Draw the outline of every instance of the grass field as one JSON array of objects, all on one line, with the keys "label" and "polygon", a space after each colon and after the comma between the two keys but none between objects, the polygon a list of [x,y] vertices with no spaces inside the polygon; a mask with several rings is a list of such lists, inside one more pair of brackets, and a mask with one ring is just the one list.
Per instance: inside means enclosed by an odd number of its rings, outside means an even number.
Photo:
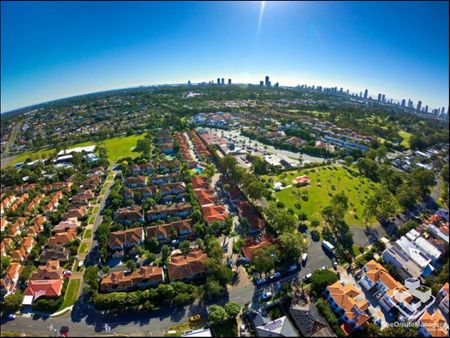
[{"label": "grass field", "polygon": [[86,253],[87,251],[88,244],[85,242],[83,243],[81,243],[78,251],[80,253]]},{"label": "grass field", "polygon": [[403,138],[402,142],[401,143],[404,147],[409,148],[409,141],[411,137],[412,134],[408,132],[402,130],[398,132],[399,136]]},{"label": "grass field", "polygon": [[[85,146],[94,145],[101,145],[105,147],[107,151],[109,161],[116,162],[120,158],[129,156],[135,158],[141,154],[138,152],[132,152],[138,140],[144,138],[144,134],[139,134],[123,137],[117,137],[97,142],[85,142],[72,145],[67,149]],[[28,151],[20,154],[13,158],[6,166],[11,166],[24,161],[28,158],[34,160],[46,158],[55,152],[55,148],[46,148],[34,152],[32,151]]]},{"label": "grass field", "polygon": [[89,238],[91,237],[92,231],[91,229],[87,229],[84,234],[83,238]]},{"label": "grass field", "polygon": [[[298,188],[293,186],[275,193],[277,200],[283,202],[287,208],[293,209],[296,214],[305,213],[310,221],[314,219],[322,221],[321,210],[330,204],[332,196],[340,192],[344,192],[349,200],[349,209],[345,217],[346,222],[351,225],[365,226],[363,216],[364,203],[367,198],[374,193],[377,184],[372,182],[366,178],[358,175],[352,176],[350,171],[340,166],[326,166],[310,169],[289,171],[276,176],[263,176],[265,180],[271,179],[275,182],[284,182],[287,186],[291,184],[293,178],[297,176],[306,175],[310,177],[311,181],[310,185]],[[308,197],[307,202],[302,198],[301,194],[307,191]],[[374,218],[368,221],[373,224],[377,220]],[[300,203],[300,209],[295,206]]]},{"label": "grass field", "polygon": [[[203,321],[201,320],[197,322],[191,322],[189,321],[178,324],[173,326],[168,329],[164,335],[166,337],[179,337],[186,332],[186,331],[199,329],[205,326],[207,324]],[[167,333],[171,331],[176,331],[173,333]]]},{"label": "grass field", "polygon": [[79,289],[81,283],[80,279],[71,279],[68,284],[64,299],[59,310],[61,310],[65,308],[74,304],[77,298]]}]

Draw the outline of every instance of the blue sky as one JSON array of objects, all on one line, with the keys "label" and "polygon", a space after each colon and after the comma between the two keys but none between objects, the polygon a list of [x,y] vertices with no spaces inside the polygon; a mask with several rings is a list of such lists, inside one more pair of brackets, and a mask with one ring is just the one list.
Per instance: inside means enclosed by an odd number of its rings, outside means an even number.
[{"label": "blue sky", "polygon": [[103,90],[153,84],[209,81],[219,77],[232,78],[234,82],[257,82],[270,74],[272,82],[279,81],[281,85],[311,84],[343,87],[358,92],[368,88],[372,97],[383,91],[387,97],[419,99],[433,107],[448,107],[449,39],[448,2],[265,2],[261,19],[261,2],[68,2],[1,2],[1,112],[54,99]]}]

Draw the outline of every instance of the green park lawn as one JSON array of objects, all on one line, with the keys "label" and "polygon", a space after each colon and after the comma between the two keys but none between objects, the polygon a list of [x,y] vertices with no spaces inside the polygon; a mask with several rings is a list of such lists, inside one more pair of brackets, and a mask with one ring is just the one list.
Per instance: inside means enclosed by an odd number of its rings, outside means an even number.
[{"label": "green park lawn", "polygon": [[78,251],[82,254],[82,253],[86,253],[87,251],[88,243],[84,242],[85,243],[81,243]]},{"label": "green park lawn", "polygon": [[91,229],[87,229],[84,234],[83,238],[89,238],[91,237],[92,231]]},{"label": "green park lawn", "polygon": [[[291,208],[296,214],[305,213],[310,221],[314,219],[322,221],[321,210],[330,204],[332,196],[343,191],[349,199],[349,208],[345,217],[346,222],[350,225],[365,226],[363,216],[364,203],[367,198],[374,193],[377,184],[353,171],[355,176],[350,173],[350,171],[341,166],[325,166],[316,168],[288,171],[275,176],[263,176],[264,180],[271,179],[275,182],[282,182],[289,186],[292,182],[292,179],[297,176],[306,175],[311,179],[310,185],[302,187],[291,187],[275,193],[277,200],[283,202],[287,208]],[[302,199],[300,193],[308,191],[308,201]],[[368,221],[372,224],[376,223],[376,219],[374,218]],[[294,205],[300,204],[300,209]]]},{"label": "green park lawn", "polygon": [[71,279],[68,284],[64,299],[61,305],[59,310],[61,310],[65,308],[74,304],[77,298],[79,289],[80,287],[80,279]]},{"label": "green park lawn", "polygon": [[402,139],[401,145],[407,148],[409,148],[409,141],[411,137],[412,134],[408,132],[402,130],[398,132],[399,136],[402,137],[403,141]]},{"label": "green park lawn", "polygon": [[[136,145],[138,140],[144,138],[144,134],[138,134],[129,136],[112,138],[96,142],[85,142],[72,145],[68,149],[85,146],[94,145],[94,144],[103,146],[106,148],[108,156],[108,160],[114,163],[120,158],[130,156],[128,157],[135,158],[141,154],[138,152],[133,152],[133,150]],[[47,148],[34,151],[27,151],[16,156],[6,166],[11,166],[24,161],[28,158],[34,160],[46,158],[55,152],[55,148]]]}]

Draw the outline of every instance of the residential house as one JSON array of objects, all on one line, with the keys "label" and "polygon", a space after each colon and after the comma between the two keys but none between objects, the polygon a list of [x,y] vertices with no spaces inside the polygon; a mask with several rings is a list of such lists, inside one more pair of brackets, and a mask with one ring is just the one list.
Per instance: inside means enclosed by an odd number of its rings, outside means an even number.
[{"label": "residential house", "polygon": [[17,198],[16,196],[10,195],[2,200],[0,207],[1,214],[4,214]]},{"label": "residential house", "polygon": [[322,316],[314,303],[310,303],[310,304],[302,306],[295,304],[289,308],[289,313],[293,323],[297,329],[302,335],[304,337],[334,337],[336,336],[332,329],[329,326],[326,320]]},{"label": "residential house", "polygon": [[171,238],[171,234],[174,234],[176,238],[182,239],[192,234],[192,219],[185,219],[187,220],[182,220],[164,224],[154,226],[150,226],[146,228],[146,235],[147,239],[155,237],[161,243],[168,242]]},{"label": "residential house", "polygon": [[54,248],[59,246],[63,246],[73,240],[76,236],[76,230],[74,229],[69,229],[69,231],[65,232],[61,232],[55,233],[55,235],[49,238],[47,246],[50,248]]},{"label": "residential house", "polygon": [[186,185],[182,182],[177,182],[175,183],[171,183],[165,184],[160,186],[160,195],[164,197],[164,196],[169,195],[178,195],[178,194],[186,192]]},{"label": "residential house", "polygon": [[65,220],[58,223],[52,230],[53,233],[57,233],[66,232],[71,230],[75,230],[81,226],[81,222],[76,219],[78,218],[72,217],[74,218],[69,218]]},{"label": "residential house", "polygon": [[9,226],[8,232],[8,236],[13,237],[20,234],[24,227],[25,223],[27,220],[27,218],[25,217],[18,217],[14,223]]},{"label": "residential house", "polygon": [[191,280],[204,275],[206,272],[205,262],[208,256],[200,249],[192,249],[186,256],[182,254],[175,254],[171,256],[168,265],[168,274],[170,281],[181,280]]},{"label": "residential house", "polygon": [[153,175],[149,177],[149,184],[152,185],[158,185],[170,183],[179,182],[183,180],[181,174],[177,173],[169,173],[171,174],[163,175]]},{"label": "residential house", "polygon": [[419,278],[422,274],[423,270],[414,262],[410,259],[406,253],[395,244],[388,242],[385,250],[382,257],[384,262],[391,264],[395,267],[398,274],[403,281],[409,278]]},{"label": "residential house", "polygon": [[187,203],[178,203],[180,204],[175,204],[167,206],[165,205],[157,205],[153,208],[147,211],[147,221],[155,221],[161,219],[166,219],[170,217],[180,217],[182,218],[187,217],[191,214],[192,210],[191,204]]},{"label": "residential house", "polygon": [[194,190],[203,189],[210,189],[210,181],[208,177],[206,176],[202,176],[198,175],[191,178],[192,185]]},{"label": "residential house", "polygon": [[140,268],[131,272],[119,271],[110,273],[101,280],[100,287],[100,291],[105,292],[109,292],[128,291],[136,289],[143,289],[149,287],[158,285],[160,283],[164,282],[164,273],[163,268],[155,266],[141,266]]},{"label": "residential house", "polygon": [[24,212],[27,213],[31,213],[41,202],[44,199],[45,195],[41,193],[40,193],[36,195],[25,208]]},{"label": "residential house", "polygon": [[78,218],[76,219],[81,220],[87,213],[87,206],[84,205],[77,208],[72,208],[67,211],[63,216],[63,219],[74,218]]},{"label": "residential house", "polygon": [[259,239],[252,237],[250,237],[246,238],[245,242],[241,249],[243,254],[246,259],[250,262],[253,255],[256,250],[264,247],[270,245],[275,244],[275,241],[267,235],[264,235]]},{"label": "residential house", "polygon": [[4,297],[16,291],[16,287],[19,279],[20,274],[23,269],[23,267],[20,263],[16,262],[11,262],[6,269],[5,272],[4,278],[0,280],[0,294],[3,298]]},{"label": "residential house", "polygon": [[40,298],[53,298],[61,296],[61,294],[63,283],[63,279],[53,279],[51,280],[30,280],[27,287],[25,291],[24,305],[29,305],[27,296],[32,296],[30,303]]},{"label": "residential house", "polygon": [[89,207],[89,200],[93,199],[95,196],[94,192],[91,190],[89,189],[82,192],[78,192],[76,195],[72,196],[71,201],[72,201],[72,205],[88,205]]},{"label": "residential house", "polygon": [[201,207],[203,215],[203,218],[206,223],[211,224],[214,222],[224,223],[228,217],[228,213],[226,207],[222,205],[207,205]]},{"label": "residential house", "polygon": [[8,212],[13,212],[17,210],[22,204],[23,203],[27,200],[29,196],[28,193],[24,193],[16,200],[14,202],[9,208]]},{"label": "residential house", "polygon": [[439,307],[444,313],[444,314],[448,316],[449,314],[449,284],[447,281],[440,290],[439,293],[438,297],[440,301],[439,303]]},{"label": "residential house", "polygon": [[256,336],[259,337],[299,337],[299,335],[295,329],[293,325],[287,316],[284,316],[269,322],[263,325],[256,327]]},{"label": "residential house", "polygon": [[8,237],[5,237],[0,244],[1,254],[1,256],[6,256],[9,252],[14,246],[14,241],[12,238]]},{"label": "residential house", "polygon": [[44,228],[44,224],[47,220],[45,216],[40,215],[36,217],[32,225],[27,228],[27,236],[34,237],[38,235]]},{"label": "residential house", "polygon": [[125,179],[125,185],[130,188],[136,188],[141,187],[141,188],[146,186],[146,178],[143,176],[130,176]]},{"label": "residential house", "polygon": [[133,208],[121,208],[117,209],[114,215],[115,221],[122,224],[130,225],[134,223],[143,223],[144,221],[144,216],[142,212],[142,208],[139,206],[137,206]]},{"label": "residential house", "polygon": [[4,231],[9,223],[7,219],[2,217],[0,219],[0,231]]},{"label": "residential house", "polygon": [[55,247],[48,247],[44,249],[40,257],[39,258],[39,262],[42,264],[46,264],[48,261],[53,260],[58,260],[62,263],[66,263],[69,259],[69,255],[70,253],[68,249],[62,246],[57,246]]},{"label": "residential house", "polygon": [[253,207],[247,200],[244,200],[236,202],[236,206],[239,212],[240,218],[248,221],[250,227],[249,232],[252,235],[258,235],[265,226],[265,222],[264,221],[258,212],[255,207]]},{"label": "residential house", "polygon": [[111,232],[109,237],[108,244],[111,250],[121,250],[125,248],[132,247],[136,245],[141,245],[144,240],[144,229],[141,227],[135,228],[119,231]]},{"label": "residential house", "polygon": [[326,288],[326,296],[332,310],[343,324],[341,325],[341,329],[347,334],[349,334],[364,327],[368,323],[370,316],[367,310],[369,308],[369,304],[362,293],[350,284],[345,285],[342,281],[338,281]]},{"label": "residential house", "polygon": [[197,199],[198,202],[201,207],[206,206],[214,204],[218,202],[219,198],[214,189],[197,189],[193,192],[195,192]]},{"label": "residential house", "polygon": [[428,312],[428,311],[424,313],[419,322],[421,326],[419,332],[419,334],[425,337],[449,337],[449,326],[444,316],[441,311],[438,309],[432,313]]},{"label": "residential house", "polygon": [[43,207],[43,211],[49,213],[47,212],[52,212],[57,209],[58,205],[59,205],[59,201],[63,196],[63,194],[61,190],[58,190],[51,196],[49,202]]},{"label": "residential house", "polygon": [[38,266],[37,270],[34,271],[30,278],[30,280],[50,280],[63,279],[64,269],[60,267],[59,262],[58,260],[50,260],[44,265],[42,265]]}]

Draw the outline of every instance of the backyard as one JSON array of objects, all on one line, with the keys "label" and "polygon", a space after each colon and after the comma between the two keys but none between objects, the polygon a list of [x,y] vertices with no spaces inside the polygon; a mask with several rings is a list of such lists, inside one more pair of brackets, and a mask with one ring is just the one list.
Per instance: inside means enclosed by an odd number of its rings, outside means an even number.
[{"label": "backyard", "polygon": [[[315,220],[322,221],[321,210],[329,204],[333,195],[344,192],[349,200],[349,208],[346,214],[345,219],[349,225],[365,226],[363,216],[364,203],[367,198],[374,193],[377,184],[364,177],[359,175],[357,171],[339,166],[324,166],[315,168],[288,171],[275,176],[263,176],[264,181],[272,180],[272,187],[274,182],[281,182],[288,186],[292,184],[292,179],[298,176],[307,175],[311,180],[310,184],[302,187],[298,187],[292,186],[275,193],[277,201],[283,202],[286,207],[292,209],[298,215],[301,213],[305,213],[309,221]],[[377,219],[371,218],[368,223],[374,224]]]}]

